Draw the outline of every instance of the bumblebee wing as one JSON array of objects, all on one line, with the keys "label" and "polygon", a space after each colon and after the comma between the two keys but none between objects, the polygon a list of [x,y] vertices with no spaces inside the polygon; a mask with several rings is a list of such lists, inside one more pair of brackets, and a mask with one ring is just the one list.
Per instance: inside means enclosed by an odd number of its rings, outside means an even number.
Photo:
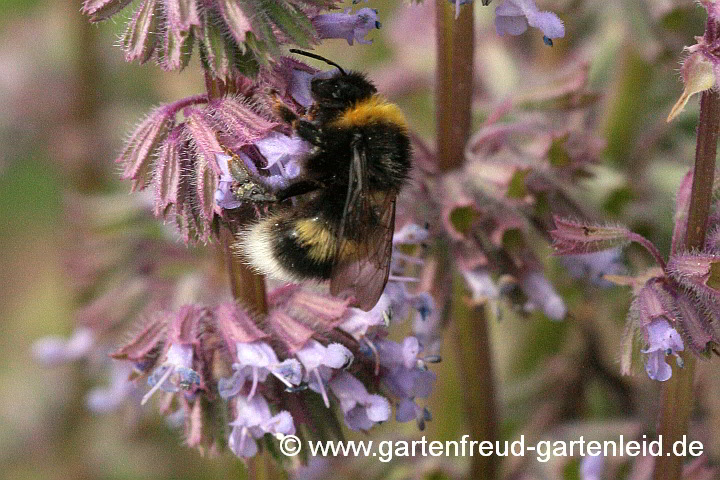
[{"label": "bumblebee wing", "polygon": [[395,214],[395,192],[370,192],[368,188],[366,159],[364,149],[355,147],[349,175],[349,184],[343,216],[339,226],[337,250],[331,276],[331,291],[333,295],[349,294],[355,298],[361,309],[367,311],[374,307],[383,291],[389,277]]}]

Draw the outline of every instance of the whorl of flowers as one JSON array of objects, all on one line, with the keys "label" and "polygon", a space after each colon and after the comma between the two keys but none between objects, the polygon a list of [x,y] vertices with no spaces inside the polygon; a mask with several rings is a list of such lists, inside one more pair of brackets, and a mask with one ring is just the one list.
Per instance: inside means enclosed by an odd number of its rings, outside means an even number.
[{"label": "whorl of flowers", "polygon": [[[397,406],[395,418],[400,421],[416,420],[421,427],[429,417],[427,410],[415,402],[429,395],[436,377],[425,364],[436,361],[436,357],[422,357],[422,347],[417,338],[408,336],[401,344],[385,339],[387,319],[392,304],[404,301],[396,296],[384,295],[376,308],[368,313],[348,307],[348,302],[292,285],[277,288],[269,293],[269,313],[261,320],[234,302],[224,302],[212,307],[185,305],[176,312],[156,312],[135,336],[112,354],[113,358],[127,362],[134,367],[133,384],[146,381],[150,387],[143,399],[143,403],[159,390],[166,393],[162,398],[163,411],[180,411],[184,419],[187,441],[192,446],[210,446],[226,442],[239,457],[251,457],[259,450],[255,442],[266,433],[298,434],[300,425],[308,426],[307,433],[316,430],[315,422],[334,422],[333,415],[317,415],[321,410],[337,405],[342,412],[347,426],[354,430],[369,430],[374,424],[390,420],[393,403]],[[208,420],[216,417],[218,409],[228,410],[221,418],[234,418],[229,436],[221,440],[227,429]]]},{"label": "whorl of flowers", "polygon": [[[366,43],[364,38],[371,29],[380,27],[374,10],[366,7],[353,13],[348,10],[343,13],[320,13],[338,6],[338,0],[265,0],[261,1],[235,0],[142,0],[135,8],[121,40],[126,60],[144,63],[153,58],[165,70],[182,69],[187,65],[196,42],[203,66],[215,76],[223,79],[236,74],[255,75],[259,67],[280,54],[280,46],[287,43],[307,47],[325,38],[344,38],[351,44],[355,41]],[[121,11],[130,4],[130,0],[85,0],[82,10],[94,22],[106,20]]]},{"label": "whorl of flowers", "polygon": [[[296,434],[302,438],[320,431],[341,432],[334,413],[337,409],[350,429],[365,430],[394,416],[400,422],[414,421],[422,428],[431,417],[424,404],[435,382],[435,374],[426,367],[440,358],[423,354],[426,336],[409,336],[399,343],[386,339],[390,322],[415,316],[422,320],[436,316],[432,298],[426,293],[413,294],[406,289],[405,268],[423,261],[398,251],[416,248],[428,238],[425,228],[408,223],[395,237],[397,257],[393,262],[393,275],[377,306],[368,313],[348,306],[349,302],[296,285],[278,286],[268,293],[268,314],[259,315],[228,299],[226,285],[209,272],[207,261],[175,243],[167,233],[154,238],[146,231],[157,224],[149,219],[150,196],[114,198],[76,198],[73,203],[78,224],[78,254],[70,259],[79,291],[96,297],[77,313],[78,326],[69,338],[47,337],[34,343],[33,355],[47,365],[84,359],[107,373],[108,384],[92,389],[85,398],[89,410],[105,413],[123,406],[137,406],[155,397],[171,425],[184,426],[187,443],[202,450],[218,449],[225,445],[243,459],[252,456],[262,448],[265,433]],[[114,215],[109,217],[107,207],[112,206]],[[126,340],[118,347],[119,337]]]},{"label": "whorl of flowers", "polygon": [[650,378],[661,381],[669,379],[673,373],[665,358],[670,355],[677,356],[678,365],[682,366],[681,358],[676,353],[687,348],[701,358],[708,357],[720,342],[720,257],[717,244],[720,219],[716,210],[710,217],[709,232],[704,249],[688,251],[683,249],[687,227],[687,220],[692,181],[692,170],[683,178],[676,199],[675,227],[673,232],[671,252],[667,263],[650,241],[622,226],[595,225],[564,218],[555,218],[555,229],[550,232],[555,242],[556,252],[562,255],[604,251],[624,246],[634,241],[647,249],[656,261],[658,267],[631,277],[613,275],[607,278],[619,284],[632,286],[634,298],[629,310],[622,367],[625,374],[630,372],[633,338],[637,333],[646,345],[644,349],[646,370]]}]

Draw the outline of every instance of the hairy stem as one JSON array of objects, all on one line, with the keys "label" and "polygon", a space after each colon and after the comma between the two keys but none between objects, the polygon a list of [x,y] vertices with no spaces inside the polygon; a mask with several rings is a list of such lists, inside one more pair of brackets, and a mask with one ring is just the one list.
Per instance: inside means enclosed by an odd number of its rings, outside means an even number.
[{"label": "hairy stem", "polygon": [[[688,218],[685,246],[688,250],[700,248],[704,245],[712,197],[718,135],[720,128],[720,96],[715,90],[709,90],[702,93],[697,134],[696,156]],[[691,353],[683,352],[684,368],[673,368],[673,376],[663,384],[661,409],[657,433],[663,438],[663,455],[656,458],[654,480],[675,480],[681,478],[684,458],[673,454],[667,455],[675,441],[680,440],[687,434],[689,419],[693,405],[693,380],[695,359]]]},{"label": "hairy stem", "polygon": [[208,96],[205,94],[201,94],[182,99],[167,105],[164,107],[167,114],[169,115],[173,115],[184,108],[188,106],[200,104],[208,103]]},{"label": "hairy stem", "polygon": [[647,250],[653,257],[658,264],[659,267],[664,271],[666,267],[665,261],[656,246],[650,241],[641,235],[631,232],[628,237],[631,241],[637,243]]},{"label": "hairy stem", "polygon": [[464,149],[470,133],[473,84],[473,66],[474,32],[472,4],[462,6],[459,17],[455,20],[455,6],[444,0],[436,0],[437,59],[436,72],[436,130],[438,159],[440,170],[448,170],[462,165],[464,158]]}]

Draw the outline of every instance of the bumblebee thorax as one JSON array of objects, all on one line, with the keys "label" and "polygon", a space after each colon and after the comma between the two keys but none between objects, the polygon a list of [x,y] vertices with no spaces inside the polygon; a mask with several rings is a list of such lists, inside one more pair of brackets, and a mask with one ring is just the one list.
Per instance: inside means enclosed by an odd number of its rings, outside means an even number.
[{"label": "bumblebee thorax", "polygon": [[331,122],[331,126],[338,128],[346,128],[361,127],[373,124],[390,124],[403,129],[407,129],[407,123],[404,116],[398,106],[388,101],[383,97],[377,94],[357,102],[352,106],[342,112]]}]

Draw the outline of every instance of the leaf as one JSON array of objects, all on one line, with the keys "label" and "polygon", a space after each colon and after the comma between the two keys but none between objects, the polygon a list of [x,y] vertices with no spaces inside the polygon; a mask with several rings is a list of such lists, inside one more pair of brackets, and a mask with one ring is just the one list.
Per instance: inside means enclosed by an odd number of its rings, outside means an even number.
[{"label": "leaf", "polygon": [[215,202],[214,198],[217,187],[217,176],[206,160],[204,156],[200,156],[195,163],[195,168],[196,194],[199,201],[199,205],[204,222],[204,229],[209,230],[214,214]]},{"label": "leaf", "polygon": [[694,169],[690,169],[683,178],[676,194],[675,205],[674,227],[672,236],[671,249],[671,253],[675,253],[684,246],[687,228],[688,211],[689,207],[693,178]]},{"label": "leaf", "polygon": [[251,23],[246,12],[242,7],[247,5],[236,0],[218,0],[217,5],[219,11],[228,27],[231,34],[238,44],[245,43],[247,33],[252,31]]},{"label": "leaf", "polygon": [[206,18],[203,33],[201,47],[205,64],[205,68],[211,71],[215,77],[222,78],[227,78],[231,70],[232,63],[231,54],[224,36],[221,31],[212,24],[208,18]]},{"label": "leaf", "polygon": [[126,360],[139,361],[143,360],[160,344],[164,341],[168,320],[166,312],[156,312],[144,328],[140,331],[126,344],[111,354],[110,357],[120,360]]}]

